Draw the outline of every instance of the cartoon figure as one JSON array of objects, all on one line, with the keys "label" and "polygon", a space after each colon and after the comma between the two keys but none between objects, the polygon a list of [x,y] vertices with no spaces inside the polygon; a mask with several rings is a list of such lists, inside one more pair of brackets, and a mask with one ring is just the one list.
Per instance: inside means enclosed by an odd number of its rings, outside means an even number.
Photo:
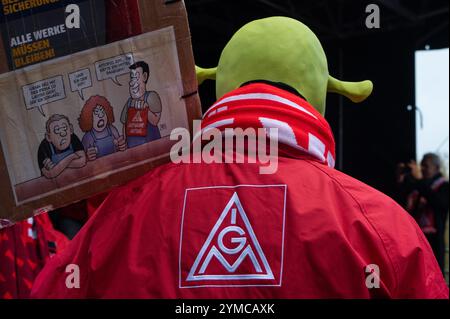
[{"label": "cartoon figure", "polygon": [[148,82],[150,73],[148,64],[142,61],[140,61],[130,66],[130,79],[129,88],[130,96],[123,109],[121,115],[121,121],[124,125],[124,133],[128,147],[134,147],[161,138],[159,130],[157,126],[161,118],[162,107],[160,98],[157,92],[153,91],[147,91],[146,86]]},{"label": "cartoon figure", "polygon": [[45,138],[41,143],[38,150],[38,163],[43,175],[48,178],[54,178],[67,168],[80,168],[86,165],[86,155],[84,151],[83,146],[79,139],[74,133],[73,126],[70,121],[66,116],[59,114],[54,114],[46,121],[46,133]]},{"label": "cartoon figure", "polygon": [[85,150],[89,161],[111,154],[117,151],[123,151],[126,149],[126,145],[124,136],[120,135],[117,129],[112,123],[115,121],[114,116],[113,109],[108,100],[102,96],[96,95],[89,98],[86,102],[81,112],[79,120],[79,125],[82,131],[85,132],[82,141]]}]

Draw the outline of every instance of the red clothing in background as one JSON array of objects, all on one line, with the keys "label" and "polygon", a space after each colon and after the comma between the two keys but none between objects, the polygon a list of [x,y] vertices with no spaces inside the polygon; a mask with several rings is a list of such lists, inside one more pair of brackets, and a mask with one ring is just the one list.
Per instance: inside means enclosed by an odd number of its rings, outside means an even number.
[{"label": "red clothing in background", "polygon": [[62,234],[54,230],[47,214],[41,214],[41,215],[31,218],[0,230],[0,299],[24,298],[28,298],[35,278],[43,267],[48,259],[61,250],[67,245],[68,239]]}]

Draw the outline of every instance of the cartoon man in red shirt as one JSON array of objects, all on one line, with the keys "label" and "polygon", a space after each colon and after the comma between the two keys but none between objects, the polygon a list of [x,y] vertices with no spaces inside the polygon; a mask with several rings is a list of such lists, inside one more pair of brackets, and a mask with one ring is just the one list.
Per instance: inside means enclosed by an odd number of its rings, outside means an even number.
[{"label": "cartoon man in red shirt", "polygon": [[124,126],[124,134],[126,138],[128,148],[138,146],[161,138],[158,124],[161,118],[162,107],[161,100],[157,92],[153,91],[147,91],[146,87],[150,77],[150,70],[148,64],[143,61],[139,61],[130,66],[130,77],[129,88],[130,96],[123,109],[121,115],[121,121]]}]

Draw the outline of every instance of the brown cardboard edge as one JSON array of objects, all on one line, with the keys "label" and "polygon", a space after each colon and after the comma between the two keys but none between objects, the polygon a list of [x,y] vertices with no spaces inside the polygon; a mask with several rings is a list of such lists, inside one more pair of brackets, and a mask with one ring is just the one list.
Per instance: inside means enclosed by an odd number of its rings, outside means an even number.
[{"label": "brown cardboard edge", "polygon": [[[2,147],[0,147],[0,218],[11,218],[11,214],[8,212],[10,208],[15,206],[14,196],[11,188],[9,175],[4,156]],[[9,70],[5,48],[3,44],[2,36],[0,33],[0,74],[3,73],[8,72]]]}]

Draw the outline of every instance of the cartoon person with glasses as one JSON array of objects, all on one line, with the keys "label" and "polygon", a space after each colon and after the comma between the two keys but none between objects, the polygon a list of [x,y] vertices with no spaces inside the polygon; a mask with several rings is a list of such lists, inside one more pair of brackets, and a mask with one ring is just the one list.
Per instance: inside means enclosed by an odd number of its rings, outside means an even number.
[{"label": "cartoon person with glasses", "polygon": [[86,155],[84,151],[83,146],[79,139],[74,133],[73,127],[69,120],[66,116],[58,114],[54,114],[46,121],[46,131],[45,138],[41,143],[38,150],[38,162],[42,175],[49,179],[54,178],[61,174],[66,168],[80,168],[85,166],[86,162]]},{"label": "cartoon person with glasses", "polygon": [[79,125],[81,129],[85,133],[82,140],[82,143],[86,152],[88,160],[91,161],[118,151],[125,151],[127,147],[125,139],[123,135],[120,135],[117,129],[112,123],[115,121],[113,109],[109,101],[104,96],[95,95],[88,99],[82,109],[79,120]]}]

